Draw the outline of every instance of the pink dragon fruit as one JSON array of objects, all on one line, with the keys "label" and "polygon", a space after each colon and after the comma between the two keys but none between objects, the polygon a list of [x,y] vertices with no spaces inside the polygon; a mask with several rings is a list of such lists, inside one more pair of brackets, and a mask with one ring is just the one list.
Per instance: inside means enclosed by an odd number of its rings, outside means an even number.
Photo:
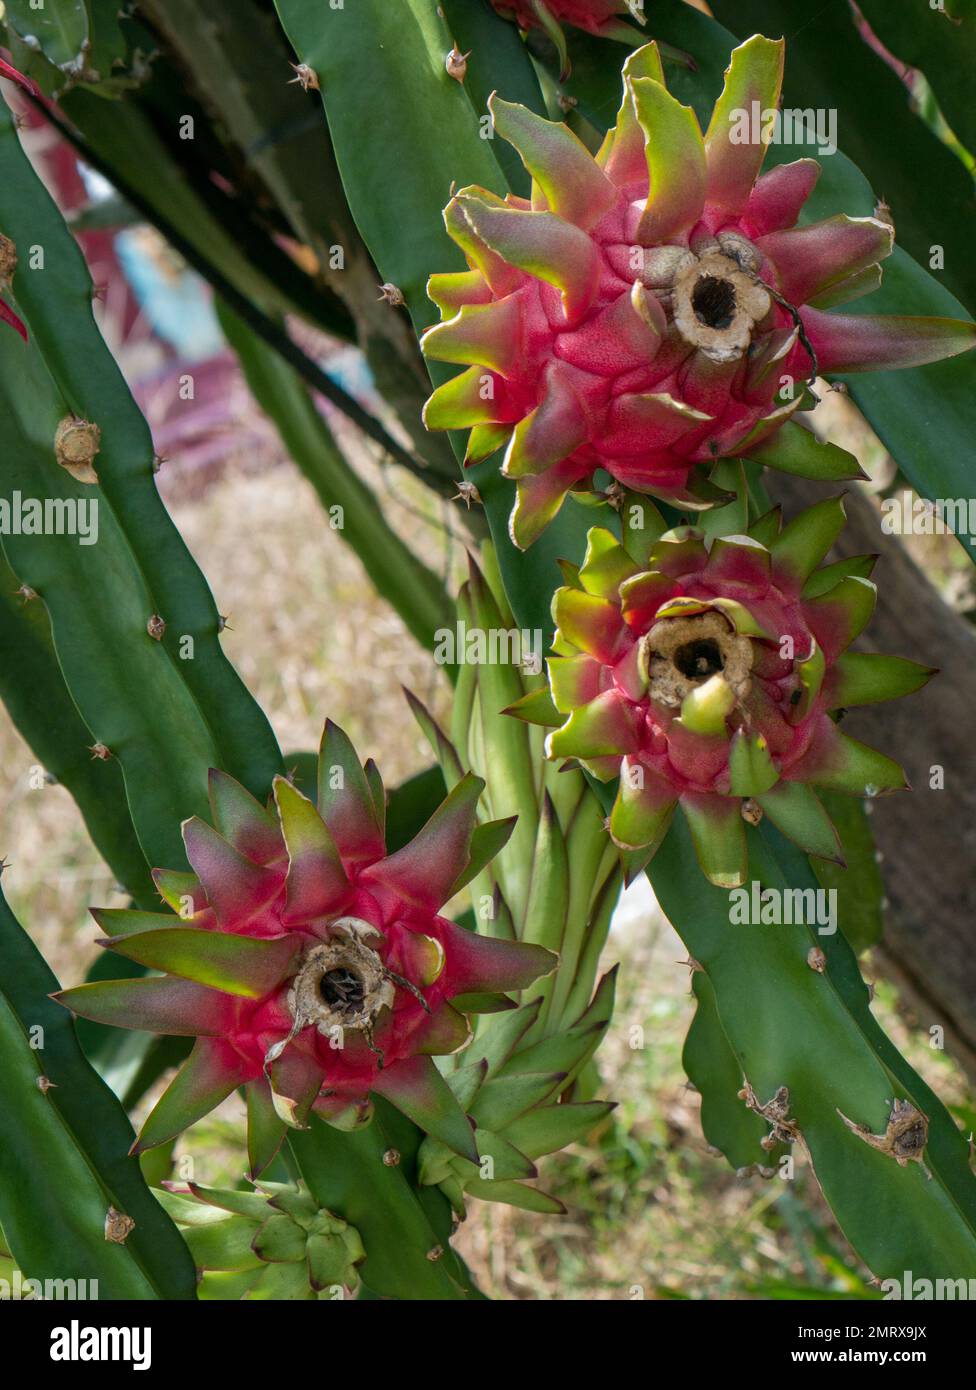
[{"label": "pink dragon fruit", "polygon": [[511,528],[516,545],[527,547],[553,518],[569,489],[584,486],[600,468],[622,485],[694,509],[705,509],[723,496],[707,476],[715,461],[734,456],[826,480],[859,476],[857,460],[832,444],[821,444],[791,416],[815,402],[805,384],[819,374],[917,366],[967,350],[976,342],[976,324],[948,319],[834,314],[825,311],[874,290],[893,241],[892,226],[874,218],[839,216],[801,227],[795,223],[820,174],[816,161],[804,158],[761,175],[765,143],[737,143],[737,113],[778,106],[785,46],[756,35],[733,52],[723,91],[704,137],[693,112],[667,93],[657,47],[649,43],[626,60],[621,112],[595,160],[569,129],[493,97],[490,103],[495,131],[517,149],[533,178],[533,201],[469,186],[456,194],[445,209],[446,229],[468,258],[468,270],[431,276],[428,291],[443,317],[422,339],[427,358],[468,367],[434,391],[424,410],[428,429],[471,429],[466,464],[482,462],[505,444],[503,472],[518,484]]},{"label": "pink dragon fruit", "polygon": [[809,853],[839,861],[839,839],[813,787],[869,796],[906,785],[897,763],[839,732],[836,711],[911,693],[930,679],[931,669],[897,657],[846,652],[873,612],[876,591],[869,579],[871,556],[817,568],[843,526],[843,500],[835,497],[812,507],[781,530],[778,510],[765,515],[744,535],[727,535],[707,544],[700,530],[688,526],[665,532],[663,520],[628,536],[626,547],[604,528],[590,530],[585,563],[554,596],[555,637],[549,671],[551,699],[536,692],[510,711],[536,722],[561,725],[547,737],[548,756],[577,760],[602,781],[621,776],[608,828],[619,847],[653,856],[680,804],[705,875],[723,888],[741,885],[748,869],[744,821],[756,823],[763,815]]},{"label": "pink dragon fruit", "polygon": [[546,33],[557,48],[564,76],[568,75],[569,66],[562,24],[573,26],[599,37],[631,43],[638,38],[638,32],[620,18],[624,16],[643,25],[642,0],[492,0],[495,10],[504,17],[514,20],[524,32],[537,27]]},{"label": "pink dragon fruit", "polygon": [[197,1038],[189,1058],[147,1119],[135,1146],[136,1151],[167,1142],[242,1085],[246,1092],[251,1176],[267,1167],[288,1125],[304,1126],[311,1111],[342,1128],[368,1121],[371,1093],[384,1096],[443,1143],[477,1161],[472,1128],[431,1059],[464,1046],[470,1033],[465,1011],[495,1006],[498,991],[523,988],[553,967],[555,957],[541,947],[479,937],[438,914],[439,907],[482,868],[507,837],[513,822],[474,823],[482,780],[465,776],[413,841],[387,856],[383,788],[374,765],[361,766],[348,738],[330,722],[322,739],[317,807],[284,778],[275,779],[273,813],[223,772],[210,773],[214,828],[197,818],[184,822],[183,836],[193,873],[155,871],[159,893],[179,915],[101,909],[92,915],[109,936],[100,943],[164,976],[84,984],[55,996],[78,1015],[104,1023]]}]

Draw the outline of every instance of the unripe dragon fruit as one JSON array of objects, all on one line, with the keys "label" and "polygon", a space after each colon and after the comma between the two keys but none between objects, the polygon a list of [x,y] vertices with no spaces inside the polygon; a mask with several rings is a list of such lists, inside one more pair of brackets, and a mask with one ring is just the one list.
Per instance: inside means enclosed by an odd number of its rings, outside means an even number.
[{"label": "unripe dragon fruit", "polygon": [[134,1147],[137,1151],[167,1142],[243,1085],[246,1092],[251,1174],[259,1174],[275,1154],[287,1125],[304,1126],[311,1111],[341,1128],[369,1120],[372,1092],[384,1096],[428,1132],[471,1159],[477,1159],[472,1127],[431,1059],[464,1047],[471,1033],[465,1011],[495,1007],[499,991],[523,988],[552,968],[556,958],[542,947],[482,938],[438,914],[440,907],[481,869],[511,832],[512,820],[476,826],[476,806],[484,783],[468,773],[409,845],[386,855],[384,791],[374,764],[361,765],[346,735],[329,722],[320,751],[317,807],[283,777],[275,780],[273,810],[267,810],[233,779],[215,770],[209,779],[214,826],[192,817],[182,827],[191,873],[154,871],[158,891],[180,917],[128,910],[96,910],[93,915],[108,937],[99,943],[165,976],[85,984],[56,996],[77,1014],[102,1023],[197,1038],[188,1060],[152,1111]]},{"label": "unripe dragon fruit", "polygon": [[533,179],[533,201],[467,186],[445,208],[446,230],[467,256],[468,270],[431,276],[428,291],[443,317],[422,339],[427,358],[468,367],[434,391],[424,410],[428,429],[471,429],[465,464],[482,462],[505,444],[503,472],[518,484],[510,531],[517,546],[528,546],[556,514],[568,490],[585,485],[600,468],[624,487],[664,498],[684,508],[705,509],[724,496],[707,475],[717,460],[734,456],[826,480],[859,476],[857,461],[844,450],[822,443],[790,417],[816,400],[805,385],[819,374],[916,366],[964,351],[976,343],[976,325],[951,319],[838,315],[824,311],[876,289],[894,238],[891,226],[876,218],[837,216],[798,228],[797,219],[819,176],[818,162],[806,158],[759,176],[766,149],[761,139],[737,144],[740,113],[777,108],[784,62],[784,43],[756,36],[734,51],[723,91],[704,137],[693,112],[666,91],[658,48],[651,43],[631,54],[624,67],[624,97],[617,121],[595,159],[569,129],[494,97],[490,103],[495,132],[515,146]]},{"label": "unripe dragon fruit", "polygon": [[506,18],[514,20],[524,32],[538,27],[546,33],[557,49],[564,77],[569,67],[563,24],[570,25],[599,37],[631,43],[639,36],[631,25],[623,22],[622,15],[643,25],[642,0],[490,0],[497,12]]},{"label": "unripe dragon fruit", "polygon": [[602,781],[621,776],[608,827],[617,845],[654,854],[681,805],[703,870],[711,881],[726,888],[743,883],[747,870],[745,824],[765,816],[807,852],[841,862],[838,837],[813,787],[867,796],[905,786],[899,764],[841,733],[836,711],[911,693],[930,679],[931,669],[897,657],[846,652],[872,615],[876,596],[870,556],[817,568],[844,524],[843,499],[831,499],[811,507],[781,530],[779,511],[769,512],[744,535],[726,535],[707,543],[700,530],[687,526],[664,532],[664,523],[628,535],[628,548],[603,527],[590,530],[585,562],[553,599],[557,628],[549,670],[551,705],[534,694],[511,711],[537,722],[561,724],[546,740],[549,757],[577,760]]},{"label": "unripe dragon fruit", "polygon": [[359,1285],[357,1267],[367,1255],[357,1230],[327,1210],[320,1209],[306,1189],[285,1184],[260,1181],[253,1192],[205,1188],[191,1182],[185,1190],[171,1184],[156,1194],[161,1204],[179,1226],[199,1272],[198,1297],[204,1300],[335,1300]]}]

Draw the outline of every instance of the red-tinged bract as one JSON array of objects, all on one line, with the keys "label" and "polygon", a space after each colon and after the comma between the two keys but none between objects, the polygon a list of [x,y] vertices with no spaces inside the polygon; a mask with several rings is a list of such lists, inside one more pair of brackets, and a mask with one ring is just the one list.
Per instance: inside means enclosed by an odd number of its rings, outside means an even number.
[{"label": "red-tinged bract", "polygon": [[696,527],[664,531],[664,523],[628,535],[627,547],[602,527],[591,530],[584,564],[554,596],[553,613],[557,627],[549,669],[551,705],[533,694],[511,711],[538,722],[560,725],[547,738],[548,756],[577,760],[602,781],[621,776],[608,827],[617,844],[653,856],[680,804],[705,875],[722,887],[741,885],[747,874],[746,822],[757,823],[764,816],[811,854],[840,860],[837,834],[813,787],[867,796],[905,786],[902,769],[889,758],[844,735],[837,724],[838,710],[913,692],[927,681],[932,670],[901,658],[847,652],[874,610],[870,556],[817,568],[843,526],[842,500],[832,499],[814,506],[781,530],[778,512],[769,513],[747,533],[707,541]]},{"label": "red-tinged bract", "polygon": [[[0,294],[10,289],[18,261],[16,247],[11,239],[0,233]],[[26,328],[19,316],[0,297],[0,322],[10,326],[26,341],[28,336]]]},{"label": "red-tinged bract", "polygon": [[568,73],[568,60],[563,25],[573,26],[596,36],[633,44],[640,34],[625,19],[644,24],[641,0],[492,0],[495,10],[504,17],[514,20],[522,30],[542,29],[557,47],[564,74]]},{"label": "red-tinged bract", "polygon": [[816,375],[917,366],[967,350],[976,342],[976,324],[948,319],[828,313],[876,288],[894,240],[891,225],[872,217],[837,216],[797,225],[821,167],[807,158],[761,173],[766,147],[753,113],[778,107],[785,46],[756,35],[735,51],[707,131],[666,89],[658,49],[651,43],[631,54],[624,67],[624,97],[616,123],[595,159],[566,126],[541,119],[523,107],[491,98],[494,130],[517,149],[533,180],[532,201],[471,186],[455,194],[445,212],[447,231],[467,257],[468,270],[432,275],[428,291],[443,317],[422,339],[427,358],[468,368],[436,389],[424,411],[430,429],[471,429],[466,464],[479,463],[504,447],[503,472],[518,484],[511,528],[516,545],[529,546],[556,514],[568,490],[588,486],[601,469],[623,486],[699,510],[723,497],[709,476],[717,460],[736,457],[827,480],[859,476],[857,459],[836,445],[820,443],[792,417],[816,402],[807,385]]},{"label": "red-tinged bract", "polygon": [[464,1046],[471,1031],[464,1011],[496,1006],[499,992],[522,989],[554,966],[554,956],[539,947],[482,938],[440,915],[439,910],[503,843],[511,823],[476,824],[476,805],[484,783],[468,774],[410,843],[388,856],[385,841],[385,795],[374,765],[362,766],[343,732],[329,723],[321,746],[317,806],[283,778],[276,779],[272,809],[266,809],[229,776],[213,771],[210,784],[214,827],[197,818],[184,822],[183,836],[192,873],[155,871],[159,891],[177,916],[116,909],[93,913],[108,938],[99,943],[164,975],[83,985],[57,996],[78,1015],[110,1024],[198,1038],[188,1060],[154,1109],[137,1140],[141,1149],[164,1143],[206,1113],[240,1085],[246,1089],[251,1173],[259,1173],[274,1155],[287,1125],[304,1126],[311,1111],[344,1128],[368,1121],[372,1095],[381,1094],[454,1150],[476,1159],[472,1128],[431,1059]]}]

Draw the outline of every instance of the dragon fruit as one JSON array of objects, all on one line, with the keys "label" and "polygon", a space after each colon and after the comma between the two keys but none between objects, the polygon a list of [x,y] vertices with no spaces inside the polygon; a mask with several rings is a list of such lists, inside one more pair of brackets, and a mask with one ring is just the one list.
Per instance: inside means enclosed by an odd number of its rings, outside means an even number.
[{"label": "dragon fruit", "polygon": [[624,16],[641,24],[645,23],[641,0],[492,0],[495,10],[504,17],[514,20],[524,32],[534,28],[542,29],[554,44],[560,57],[563,76],[568,75],[569,67],[563,24],[573,26],[599,37],[632,43],[639,34],[619,17]]},{"label": "dragon fruit", "polygon": [[327,1210],[319,1208],[305,1187],[260,1181],[253,1191],[210,1189],[191,1182],[185,1190],[172,1184],[156,1194],[161,1204],[180,1227],[200,1275],[198,1295],[202,1300],[335,1300],[359,1285],[358,1267],[367,1255],[357,1230]]},{"label": "dragon fruit", "polygon": [[782,529],[778,510],[768,513],[745,534],[705,539],[701,530],[687,525],[665,532],[663,520],[627,537],[626,546],[604,528],[591,529],[584,563],[554,595],[553,614],[558,626],[549,663],[550,696],[530,695],[511,711],[535,722],[560,725],[547,737],[547,756],[577,760],[600,780],[621,779],[608,824],[617,845],[653,856],[680,804],[702,868],[712,883],[728,888],[744,883],[747,867],[745,821],[755,824],[763,815],[810,854],[842,862],[837,834],[813,787],[867,796],[905,786],[899,764],[840,732],[838,710],[908,694],[926,683],[933,670],[899,657],[847,652],[873,612],[872,556],[818,567],[844,524],[843,499],[834,498],[813,506]]},{"label": "dragon fruit", "polygon": [[467,774],[409,845],[386,854],[384,789],[374,764],[361,765],[346,735],[329,722],[320,751],[317,807],[283,777],[275,780],[272,810],[267,810],[233,779],[215,770],[209,778],[214,828],[197,817],[183,823],[183,837],[192,873],[155,870],[156,887],[180,917],[125,909],[93,911],[107,937],[100,944],[164,976],[90,983],[55,996],[77,1014],[107,1024],[197,1038],[188,1059],[149,1116],[133,1149],[139,1151],[169,1141],[242,1085],[247,1099],[250,1173],[259,1175],[277,1151],[287,1125],[306,1126],[310,1112],[346,1129],[368,1121],[372,1094],[382,1095],[451,1149],[477,1160],[472,1127],[431,1059],[458,1050],[471,1036],[466,1012],[498,1007],[498,992],[525,987],[554,966],[555,956],[539,946],[482,938],[438,914],[438,909],[481,869],[508,837],[513,820],[475,825],[482,780]]},{"label": "dragon fruit", "polygon": [[600,469],[624,486],[700,511],[724,497],[708,474],[720,458],[743,457],[790,472],[831,480],[860,476],[855,457],[831,444],[823,444],[791,417],[816,402],[806,384],[821,374],[916,366],[961,352],[976,343],[976,324],[948,319],[834,314],[825,311],[876,289],[894,239],[891,225],[876,218],[839,215],[801,227],[795,224],[819,176],[818,162],[806,158],[760,175],[765,153],[763,140],[737,144],[737,113],[778,106],[785,46],[756,35],[734,51],[723,89],[704,137],[693,112],[666,91],[658,48],[650,43],[628,56],[619,116],[595,159],[568,128],[493,97],[490,103],[495,132],[515,147],[533,178],[533,201],[472,186],[458,191],[445,209],[446,230],[466,255],[468,270],[432,275],[427,290],[443,316],[422,338],[427,358],[468,367],[436,389],[424,409],[428,429],[471,429],[465,463],[481,463],[505,445],[503,473],[517,482],[511,532],[516,545],[527,547],[557,513],[568,490],[585,486]]}]

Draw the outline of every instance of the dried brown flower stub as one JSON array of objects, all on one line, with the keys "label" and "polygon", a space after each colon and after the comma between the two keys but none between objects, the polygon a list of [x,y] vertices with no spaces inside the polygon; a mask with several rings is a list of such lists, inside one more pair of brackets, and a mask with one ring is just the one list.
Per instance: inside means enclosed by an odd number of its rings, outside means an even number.
[{"label": "dried brown flower stub", "polygon": [[761,822],[763,818],[763,810],[759,803],[752,798],[743,798],[740,808],[740,812],[742,817],[749,825],[758,826]]},{"label": "dried brown flower stub", "polygon": [[0,287],[6,288],[10,286],[18,264],[18,258],[16,246],[12,239],[0,232]]},{"label": "dried brown flower stub", "polygon": [[105,1240],[112,1243],[124,1244],[128,1236],[135,1227],[135,1221],[129,1216],[110,1206],[105,1218],[104,1231]]},{"label": "dried brown flower stub", "polygon": [[88,484],[97,483],[98,479],[93,463],[100,450],[101,431],[98,425],[73,415],[68,415],[62,419],[57,428],[54,444],[56,461],[79,482]]},{"label": "dried brown flower stub", "polygon": [[642,673],[648,676],[652,700],[677,709],[692,690],[710,680],[713,675],[720,673],[738,701],[748,696],[751,683],[750,674],[755,648],[751,640],[736,633],[731,624],[721,613],[711,610],[689,617],[671,617],[659,619],[641,641],[639,660]]},{"label": "dried brown flower stub", "polygon": [[816,972],[823,974],[826,968],[826,957],[821,948],[814,946],[808,951],[806,959],[809,967]]},{"label": "dried brown flower stub", "polygon": [[848,1128],[867,1144],[881,1152],[893,1157],[900,1166],[904,1167],[910,1162],[919,1162],[927,1176],[931,1177],[923,1157],[928,1138],[928,1118],[907,1100],[893,1100],[885,1131],[881,1134],[874,1134],[869,1127],[855,1122],[838,1109],[837,1113]]},{"label": "dried brown flower stub", "polygon": [[771,297],[755,277],[761,258],[755,247],[743,237],[734,233],[722,233],[713,246],[697,248],[700,253],[682,264],[673,281],[674,322],[682,337],[717,364],[738,361],[749,350],[755,327],[769,314],[772,304]]},{"label": "dried brown flower stub", "polygon": [[159,614],[152,614],[147,623],[147,631],[150,637],[159,642],[165,634],[166,626],[165,620]]}]

